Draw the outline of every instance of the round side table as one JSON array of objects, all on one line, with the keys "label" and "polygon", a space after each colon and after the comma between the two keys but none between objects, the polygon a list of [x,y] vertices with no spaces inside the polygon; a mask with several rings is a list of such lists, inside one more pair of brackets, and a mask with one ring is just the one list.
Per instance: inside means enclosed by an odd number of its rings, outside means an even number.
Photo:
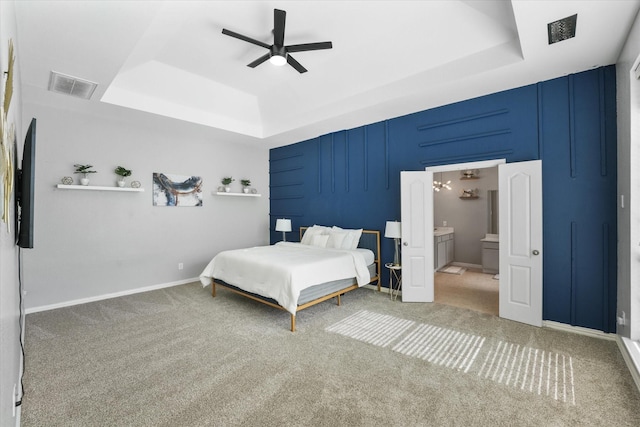
[{"label": "round side table", "polygon": [[386,263],[385,266],[389,271],[389,289],[390,297],[392,301],[396,300],[402,285],[402,266],[391,263]]}]

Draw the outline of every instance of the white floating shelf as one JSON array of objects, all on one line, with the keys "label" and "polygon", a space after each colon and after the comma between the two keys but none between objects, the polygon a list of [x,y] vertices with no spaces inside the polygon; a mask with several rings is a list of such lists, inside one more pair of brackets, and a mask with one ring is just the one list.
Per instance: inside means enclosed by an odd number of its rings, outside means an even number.
[{"label": "white floating shelf", "polygon": [[58,189],[71,190],[77,190],[100,191],[106,191],[129,192],[144,192],[143,188],[120,187],[112,186],[114,187],[100,186],[94,186],[74,185],[70,185],[58,184],[57,187]]},{"label": "white floating shelf", "polygon": [[224,192],[212,192],[213,195],[226,196],[247,197],[261,197],[261,194],[244,193]]}]

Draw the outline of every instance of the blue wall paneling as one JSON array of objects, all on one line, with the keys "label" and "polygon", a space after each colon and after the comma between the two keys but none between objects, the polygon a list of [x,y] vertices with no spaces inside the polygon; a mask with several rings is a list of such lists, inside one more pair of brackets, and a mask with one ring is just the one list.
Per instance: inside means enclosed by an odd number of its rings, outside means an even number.
[{"label": "blue wall paneling", "polygon": [[[504,158],[509,162],[543,159],[544,292],[543,315],[545,319],[610,332],[615,331],[616,260],[616,154],[615,67],[610,66],[465,101],[311,139],[270,151],[270,187],[271,243],[279,241],[282,235],[274,231],[276,218],[291,218],[294,231],[287,240],[298,241],[297,227],[316,224],[384,230],[386,220],[400,220],[400,172],[404,170],[423,170],[427,166]],[[382,238],[382,263],[392,261],[394,248],[392,239]],[[382,284],[387,287],[388,275],[384,268]]]}]

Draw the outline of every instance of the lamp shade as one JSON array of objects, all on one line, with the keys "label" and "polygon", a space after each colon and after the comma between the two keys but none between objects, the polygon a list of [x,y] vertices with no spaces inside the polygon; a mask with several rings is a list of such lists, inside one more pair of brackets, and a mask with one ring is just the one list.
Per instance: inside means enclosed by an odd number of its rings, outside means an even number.
[{"label": "lamp shade", "polygon": [[286,232],[290,232],[291,230],[291,220],[289,219],[277,219],[276,221],[276,225],[275,230],[277,231]]},{"label": "lamp shade", "polygon": [[401,232],[401,222],[395,221],[387,221],[386,224],[384,237],[389,238],[400,238],[402,237]]}]

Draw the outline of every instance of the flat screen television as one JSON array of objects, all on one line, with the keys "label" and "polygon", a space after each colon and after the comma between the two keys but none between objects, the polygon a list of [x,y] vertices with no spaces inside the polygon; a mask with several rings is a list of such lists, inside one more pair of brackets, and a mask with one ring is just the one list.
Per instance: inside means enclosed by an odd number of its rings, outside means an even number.
[{"label": "flat screen television", "polygon": [[23,148],[22,165],[19,170],[16,163],[16,177],[15,181],[16,189],[15,199],[16,211],[15,215],[16,219],[16,244],[22,248],[34,248],[34,213],[35,171],[36,137],[36,119],[33,118],[27,131]]}]

